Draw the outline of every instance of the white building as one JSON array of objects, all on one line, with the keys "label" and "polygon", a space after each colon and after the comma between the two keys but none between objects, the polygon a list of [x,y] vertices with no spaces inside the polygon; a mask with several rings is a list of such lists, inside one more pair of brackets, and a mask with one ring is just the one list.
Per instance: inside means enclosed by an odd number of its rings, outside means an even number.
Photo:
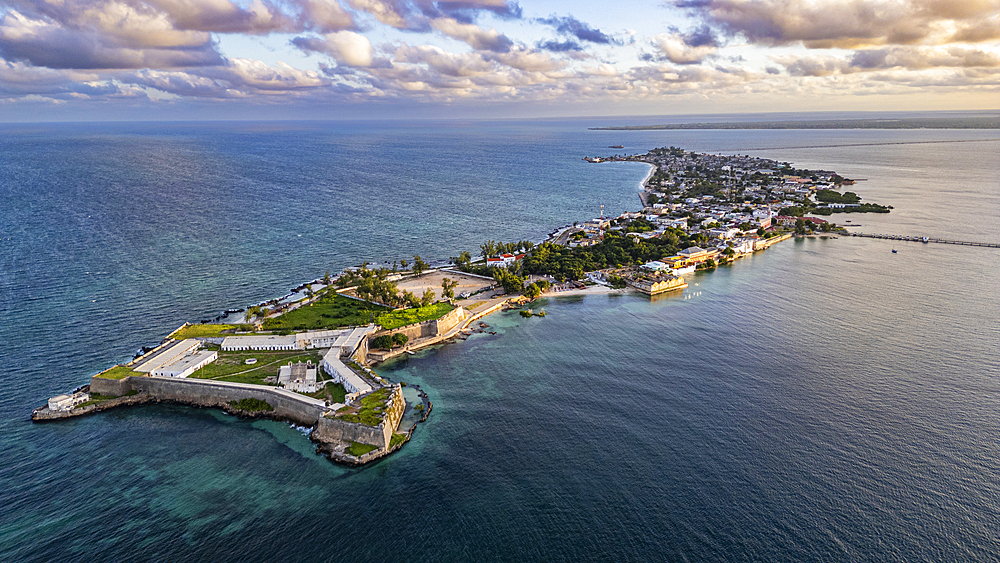
[{"label": "white building", "polygon": [[322,366],[325,371],[335,382],[343,384],[345,390],[349,393],[365,394],[372,391],[372,387],[343,363],[340,358],[340,350],[337,348],[332,348],[323,356]]},{"label": "white building", "polygon": [[298,340],[297,335],[281,336],[267,335],[256,335],[252,336],[230,336],[225,338],[221,346],[222,351],[259,350],[294,350],[301,349]]},{"label": "white building", "polygon": [[169,364],[159,367],[152,371],[151,375],[156,376],[163,377],[186,378],[202,367],[214,361],[218,358],[218,351],[205,351],[197,352],[193,351],[176,359]]},{"label": "white building", "polygon": [[302,349],[335,347],[341,349],[341,355],[348,355],[354,353],[364,336],[375,332],[375,324],[351,329],[316,331],[310,331],[296,334],[297,344]]},{"label": "white building", "polygon": [[310,362],[305,363],[301,362],[297,362],[286,365],[280,366],[278,373],[278,385],[292,391],[307,393],[314,393],[317,389],[316,379],[317,377],[316,366]]},{"label": "white building", "polygon": [[75,407],[75,406],[90,400],[90,395],[87,393],[78,392],[71,395],[67,394],[63,394],[53,397],[48,400],[48,409],[54,411],[68,411]]},{"label": "white building", "polygon": [[197,349],[200,345],[200,341],[193,339],[186,339],[174,343],[151,355],[135,367],[133,369],[138,372],[145,373],[150,373],[161,367],[171,363]]}]

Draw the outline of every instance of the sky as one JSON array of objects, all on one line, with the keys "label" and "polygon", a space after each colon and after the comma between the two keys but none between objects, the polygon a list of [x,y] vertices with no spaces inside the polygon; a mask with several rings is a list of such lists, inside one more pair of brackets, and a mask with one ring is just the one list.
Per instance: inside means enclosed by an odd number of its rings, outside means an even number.
[{"label": "sky", "polygon": [[558,2],[547,0],[0,0],[0,121],[147,119],[305,119],[570,117],[838,111],[924,111],[1000,109],[1000,0],[623,0]]}]

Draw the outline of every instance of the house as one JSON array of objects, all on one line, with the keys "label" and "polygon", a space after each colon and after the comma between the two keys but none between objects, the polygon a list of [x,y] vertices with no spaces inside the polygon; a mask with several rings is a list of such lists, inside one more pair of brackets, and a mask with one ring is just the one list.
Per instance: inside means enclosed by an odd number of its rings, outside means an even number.
[{"label": "house", "polygon": [[86,402],[91,399],[89,393],[77,392],[71,395],[65,394],[58,395],[49,399],[48,402],[48,408],[52,411],[67,411],[82,403]]},{"label": "house", "polygon": [[311,393],[317,391],[316,378],[316,366],[310,362],[301,362],[291,363],[279,367],[278,376],[278,385],[292,391],[307,393]]},{"label": "house", "polygon": [[218,351],[192,351],[174,360],[168,364],[159,367],[151,372],[151,375],[163,377],[186,378],[202,367],[214,361],[218,358]]},{"label": "house", "polygon": [[175,342],[150,355],[134,368],[135,371],[143,373],[150,373],[164,366],[174,362],[180,358],[193,352],[200,346],[200,342],[196,339],[186,339],[181,341]]},{"label": "house", "polygon": [[325,372],[330,375],[334,382],[341,383],[348,393],[356,393],[362,395],[372,391],[372,387],[343,363],[340,358],[340,350],[336,348],[331,348],[324,356],[322,362],[322,366]]},{"label": "house", "polygon": [[253,336],[229,336],[224,339],[221,348],[224,351],[255,350],[293,350],[300,349],[300,344],[296,335],[281,336],[265,335],[257,335]]},{"label": "house", "polygon": [[488,267],[507,266],[524,258],[525,254],[517,254],[517,255],[506,253],[499,256],[487,258],[486,264]]}]

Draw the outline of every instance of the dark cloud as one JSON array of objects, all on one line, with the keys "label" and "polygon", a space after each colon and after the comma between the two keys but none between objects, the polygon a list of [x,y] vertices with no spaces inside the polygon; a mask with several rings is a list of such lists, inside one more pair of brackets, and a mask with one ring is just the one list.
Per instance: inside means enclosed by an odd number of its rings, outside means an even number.
[{"label": "dark cloud", "polygon": [[546,18],[540,18],[535,21],[551,26],[560,33],[572,36],[580,40],[598,44],[621,44],[621,42],[609,35],[578,20],[571,16],[559,17],[554,14]]},{"label": "dark cloud", "polygon": [[560,42],[556,41],[550,41],[538,42],[537,46],[538,48],[554,52],[561,52],[578,51],[582,50],[582,46],[579,43],[569,40]]},{"label": "dark cloud", "polygon": [[709,46],[712,47],[719,47],[720,43],[712,30],[706,25],[682,35],[683,40],[688,46],[695,47]]}]

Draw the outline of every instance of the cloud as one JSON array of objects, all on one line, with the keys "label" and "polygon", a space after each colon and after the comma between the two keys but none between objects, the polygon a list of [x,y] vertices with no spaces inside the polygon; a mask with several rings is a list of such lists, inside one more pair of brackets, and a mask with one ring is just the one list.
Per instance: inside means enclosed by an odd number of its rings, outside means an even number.
[{"label": "cloud", "polygon": [[505,0],[468,0],[446,1],[424,0],[348,0],[351,7],[356,10],[367,13],[383,24],[399,29],[413,31],[426,31],[431,25],[433,20],[444,19],[452,19],[470,25],[478,12],[489,11],[502,18],[515,19],[521,17],[521,9],[517,3],[509,3]]},{"label": "cloud", "polygon": [[963,37],[967,40],[986,41],[1000,37],[1000,27],[989,28],[982,25],[984,19],[995,20],[1000,12],[1000,0],[803,0],[674,0],[673,5],[684,10],[704,23],[731,36],[741,36],[753,43],[768,45],[781,45],[800,42],[811,48],[852,48],[883,45],[941,44]]},{"label": "cloud", "polygon": [[717,53],[718,44],[709,31],[706,35],[700,31],[693,34],[684,35],[676,32],[672,33],[663,33],[655,35],[649,41],[656,51],[656,55],[648,55],[642,58],[646,60],[668,61],[679,64],[698,64]]},{"label": "cloud", "polygon": [[299,20],[299,27],[304,29],[311,28],[324,33],[338,31],[355,29],[356,25],[351,15],[335,0],[301,0],[301,14]]},{"label": "cloud", "polygon": [[441,18],[432,21],[430,25],[445,35],[466,43],[476,50],[492,51],[501,53],[509,51],[513,44],[510,39],[493,28],[485,29],[474,24],[466,24],[452,18]]},{"label": "cloud", "polygon": [[584,48],[578,43],[570,40],[560,42],[556,41],[541,41],[537,43],[538,48],[554,52],[561,52],[580,51]]},{"label": "cloud", "polygon": [[372,66],[374,59],[372,46],[368,38],[361,34],[350,31],[341,31],[327,34],[323,38],[295,37],[291,43],[305,51],[313,51],[327,54],[334,58],[339,64],[350,67],[367,67]]},{"label": "cloud", "polygon": [[571,16],[559,17],[553,14],[546,18],[535,19],[537,22],[551,26],[560,33],[572,36],[579,40],[599,44],[622,44],[611,36],[578,20]]},{"label": "cloud", "polygon": [[820,56],[805,57],[791,56],[772,57],[775,61],[784,66],[790,75],[808,77],[819,77],[891,70],[914,72],[935,69],[982,68],[1000,68],[1000,54],[971,48],[954,46],[950,47],[926,47],[894,46],[875,49],[858,50],[848,57]]},{"label": "cloud", "polygon": [[9,60],[26,61],[33,65],[59,69],[114,69],[169,68],[215,65],[222,63],[222,58],[212,44],[208,34],[173,32],[161,28],[157,20],[152,20],[152,33],[144,36],[133,20],[120,28],[117,34],[104,32],[99,26],[110,24],[110,20],[98,21],[89,29],[70,28],[42,20],[30,19],[11,9],[0,20],[0,55]]}]

